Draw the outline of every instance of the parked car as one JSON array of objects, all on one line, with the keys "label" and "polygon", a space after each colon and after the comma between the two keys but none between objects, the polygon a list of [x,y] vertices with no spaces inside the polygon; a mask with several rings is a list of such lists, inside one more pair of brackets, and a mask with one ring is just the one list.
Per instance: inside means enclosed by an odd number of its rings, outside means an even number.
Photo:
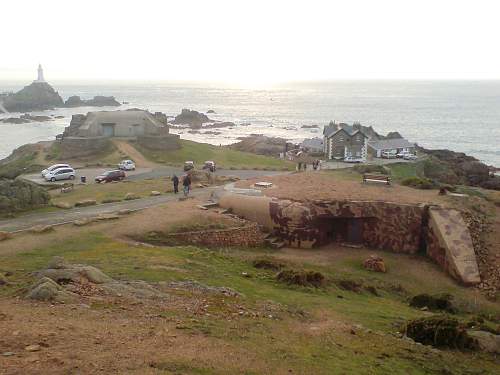
[{"label": "parked car", "polygon": [[106,182],[104,183],[115,181],[119,181],[123,180],[126,176],[125,172],[121,170],[110,170],[112,171],[107,171],[100,175],[95,178],[95,182],[99,183]]},{"label": "parked car", "polygon": [[211,172],[215,172],[216,170],[216,165],[214,161],[205,161],[203,168],[204,170],[207,169],[211,171]]},{"label": "parked car", "polygon": [[71,180],[75,179],[76,174],[74,169],[69,167],[63,167],[51,171],[47,173],[46,173],[44,177],[46,181],[54,182],[58,180],[64,180],[71,179]]},{"label": "parked car", "polygon": [[194,169],[194,162],[192,161],[186,161],[184,164],[184,171],[188,171]]},{"label": "parked car", "polygon": [[405,161],[406,160],[416,160],[417,158],[418,157],[414,154],[409,153],[407,154],[403,157]]},{"label": "parked car", "polygon": [[358,157],[350,156],[348,156],[344,158],[344,162],[351,163],[360,163],[364,160]]},{"label": "parked car", "polygon": [[381,157],[387,159],[393,159],[397,157],[395,153],[389,152],[382,152]]},{"label": "parked car", "polygon": [[44,169],[41,173],[42,177],[45,177],[46,174],[60,168],[73,168],[68,164],[56,164]]},{"label": "parked car", "polygon": [[136,168],[135,163],[131,160],[123,160],[118,164],[118,168],[121,170],[129,171],[131,170],[135,170]]},{"label": "parked car", "polygon": [[396,154],[396,157],[399,158],[404,158],[405,155],[409,153],[407,152],[400,152]]}]

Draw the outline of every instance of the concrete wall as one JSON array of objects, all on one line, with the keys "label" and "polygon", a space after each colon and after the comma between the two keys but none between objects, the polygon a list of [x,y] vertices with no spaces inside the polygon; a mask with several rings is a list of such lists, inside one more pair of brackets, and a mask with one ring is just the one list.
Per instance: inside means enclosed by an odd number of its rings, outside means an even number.
[{"label": "concrete wall", "polygon": [[60,141],[60,148],[61,152],[60,157],[62,159],[69,159],[89,156],[94,155],[101,153],[105,150],[110,149],[112,146],[109,138],[103,137],[94,137],[90,138],[84,137],[65,137]]},{"label": "concrete wall", "polygon": [[137,143],[141,146],[148,149],[153,150],[169,151],[172,150],[180,149],[181,147],[179,140],[180,136],[172,134],[166,134],[164,135],[157,135],[151,136],[147,135],[139,136],[137,138]]},{"label": "concrete wall", "polygon": [[427,245],[427,255],[451,275],[460,282],[466,285],[472,285],[480,282],[480,276],[472,240],[466,224],[458,210],[448,209],[433,207],[429,211],[429,217]]},{"label": "concrete wall", "polygon": [[422,250],[448,273],[463,284],[470,285],[480,282],[480,278],[473,245],[468,229],[459,211],[428,206],[369,201],[323,201],[301,202],[272,199],[268,197],[245,196],[236,194],[226,194],[219,202],[220,206],[230,209],[237,215],[256,222],[271,231],[289,246],[303,248],[311,248],[334,242],[354,242],[372,248],[410,254],[414,254]]}]

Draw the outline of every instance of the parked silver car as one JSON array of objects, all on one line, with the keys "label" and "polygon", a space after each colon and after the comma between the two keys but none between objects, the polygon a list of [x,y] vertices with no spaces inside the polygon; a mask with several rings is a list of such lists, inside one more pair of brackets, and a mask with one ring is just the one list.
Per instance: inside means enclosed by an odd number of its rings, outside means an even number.
[{"label": "parked silver car", "polygon": [[66,168],[62,168],[56,169],[48,173],[44,176],[47,181],[54,182],[58,180],[64,180],[71,179],[71,180],[75,179],[76,174],[74,169],[72,168]]},{"label": "parked silver car", "polygon": [[73,168],[68,164],[56,164],[44,169],[41,173],[42,177],[45,177],[46,174],[56,170],[56,169],[63,168]]}]

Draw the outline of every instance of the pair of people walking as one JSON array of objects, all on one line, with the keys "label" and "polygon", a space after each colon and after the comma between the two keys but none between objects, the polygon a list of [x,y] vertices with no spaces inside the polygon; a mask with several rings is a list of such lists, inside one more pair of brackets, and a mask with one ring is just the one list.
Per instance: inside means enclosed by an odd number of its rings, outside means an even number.
[{"label": "pair of people walking", "polygon": [[[183,192],[185,197],[189,196],[188,195],[191,190],[191,178],[189,174],[185,174],[182,178]],[[175,174],[172,178],[173,185],[174,189],[174,193],[177,194],[179,191],[179,184],[180,180],[179,179]]]}]

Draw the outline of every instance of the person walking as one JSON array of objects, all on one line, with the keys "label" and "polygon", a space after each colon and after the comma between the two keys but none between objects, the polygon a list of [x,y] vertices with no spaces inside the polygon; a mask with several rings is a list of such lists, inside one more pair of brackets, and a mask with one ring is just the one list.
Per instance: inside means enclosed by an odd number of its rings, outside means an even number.
[{"label": "person walking", "polygon": [[188,196],[191,189],[191,179],[189,175],[190,174],[186,174],[183,179],[183,188],[184,196],[186,197]]},{"label": "person walking", "polygon": [[174,194],[177,194],[179,190],[178,189],[179,182],[179,178],[174,174],[172,178],[173,185],[174,189]]}]

